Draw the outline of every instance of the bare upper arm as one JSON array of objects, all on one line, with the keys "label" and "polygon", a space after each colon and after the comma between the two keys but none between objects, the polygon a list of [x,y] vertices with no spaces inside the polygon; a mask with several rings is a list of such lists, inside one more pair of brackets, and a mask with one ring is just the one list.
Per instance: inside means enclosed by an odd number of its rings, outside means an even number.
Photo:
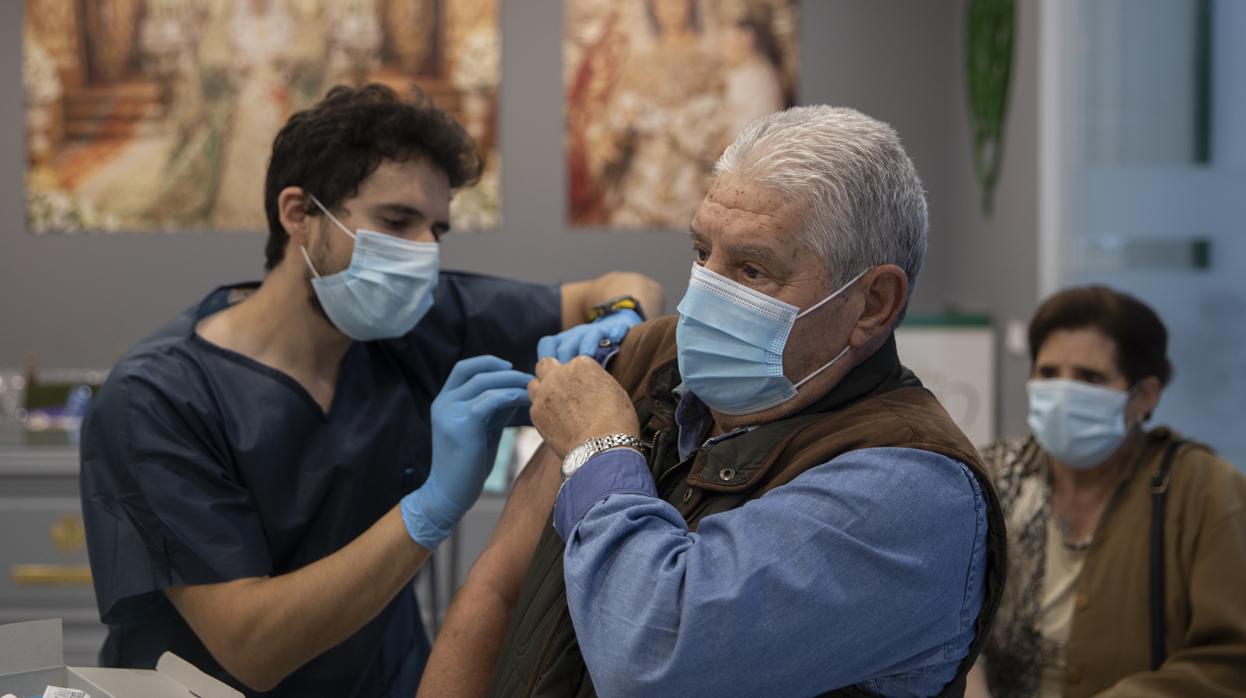
[{"label": "bare upper arm", "polygon": [[585,311],[592,306],[587,302],[594,292],[596,279],[562,283],[560,287],[561,297],[562,330],[566,330],[586,322]]},{"label": "bare upper arm", "polygon": [[663,309],[663,290],[660,284],[646,276],[632,272],[613,271],[592,279],[565,283],[560,286],[563,330],[586,322],[586,314],[595,306],[618,296],[629,295],[637,299],[648,317],[660,315]]}]

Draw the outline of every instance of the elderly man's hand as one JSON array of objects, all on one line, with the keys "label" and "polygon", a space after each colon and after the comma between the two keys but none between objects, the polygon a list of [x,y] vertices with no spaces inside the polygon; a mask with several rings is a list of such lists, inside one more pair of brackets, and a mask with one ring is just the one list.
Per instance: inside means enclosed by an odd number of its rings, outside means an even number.
[{"label": "elderly man's hand", "polygon": [[561,458],[578,445],[591,438],[615,434],[639,435],[638,419],[627,393],[598,363],[586,356],[579,356],[564,365],[552,358],[544,358],[536,365],[535,378],[527,387],[532,401],[531,419],[549,447]]}]

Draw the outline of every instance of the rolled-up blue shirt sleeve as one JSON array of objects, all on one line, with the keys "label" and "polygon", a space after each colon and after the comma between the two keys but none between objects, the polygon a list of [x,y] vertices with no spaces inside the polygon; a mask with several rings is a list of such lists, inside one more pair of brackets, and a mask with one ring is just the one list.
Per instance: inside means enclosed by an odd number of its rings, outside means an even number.
[{"label": "rolled-up blue shirt sleeve", "polygon": [[656,490],[644,457],[638,452],[629,448],[620,448],[603,452],[591,458],[564,484],[557,497],[554,518],[555,528],[565,540],[566,536],[594,505],[613,495],[628,494],[651,498],[656,497]]},{"label": "rolled-up blue shirt sleeve", "polygon": [[598,693],[613,696],[677,695],[814,695],[841,686],[860,685],[883,695],[936,694],[953,676],[972,639],[985,569],[986,511],[980,487],[965,465],[940,455],[909,449],[867,449],[843,455],[736,509],[704,518],[692,533],[675,507],[652,495],[652,481],[641,460],[597,457],[569,480],[557,503],[556,522],[566,542],[564,570],[569,608],[580,647]]}]

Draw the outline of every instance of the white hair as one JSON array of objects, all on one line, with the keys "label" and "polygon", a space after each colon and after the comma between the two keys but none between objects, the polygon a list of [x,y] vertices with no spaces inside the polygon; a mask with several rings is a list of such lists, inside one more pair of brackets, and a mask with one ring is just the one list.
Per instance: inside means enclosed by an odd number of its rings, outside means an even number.
[{"label": "white hair", "polygon": [[911,295],[925,254],[928,229],[927,207],[920,178],[891,126],[852,109],[822,105],[797,107],[765,116],[748,124],[715,165],[715,177],[730,175],[770,188],[786,196],[807,201],[811,209],[805,233],[809,247],[824,261],[833,288],[839,287],[859,273],[877,265],[894,264],[905,270]]}]

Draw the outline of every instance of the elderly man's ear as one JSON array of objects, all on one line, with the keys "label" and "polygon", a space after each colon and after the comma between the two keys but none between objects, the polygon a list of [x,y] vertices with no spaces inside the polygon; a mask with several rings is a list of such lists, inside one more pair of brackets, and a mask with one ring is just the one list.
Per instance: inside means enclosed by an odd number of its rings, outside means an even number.
[{"label": "elderly man's ear", "polygon": [[889,264],[876,267],[865,274],[860,282],[864,291],[864,304],[862,313],[857,321],[850,340],[852,345],[858,348],[876,346],[887,337],[899,319],[907,304],[908,294],[908,282],[906,273],[896,265]]}]

